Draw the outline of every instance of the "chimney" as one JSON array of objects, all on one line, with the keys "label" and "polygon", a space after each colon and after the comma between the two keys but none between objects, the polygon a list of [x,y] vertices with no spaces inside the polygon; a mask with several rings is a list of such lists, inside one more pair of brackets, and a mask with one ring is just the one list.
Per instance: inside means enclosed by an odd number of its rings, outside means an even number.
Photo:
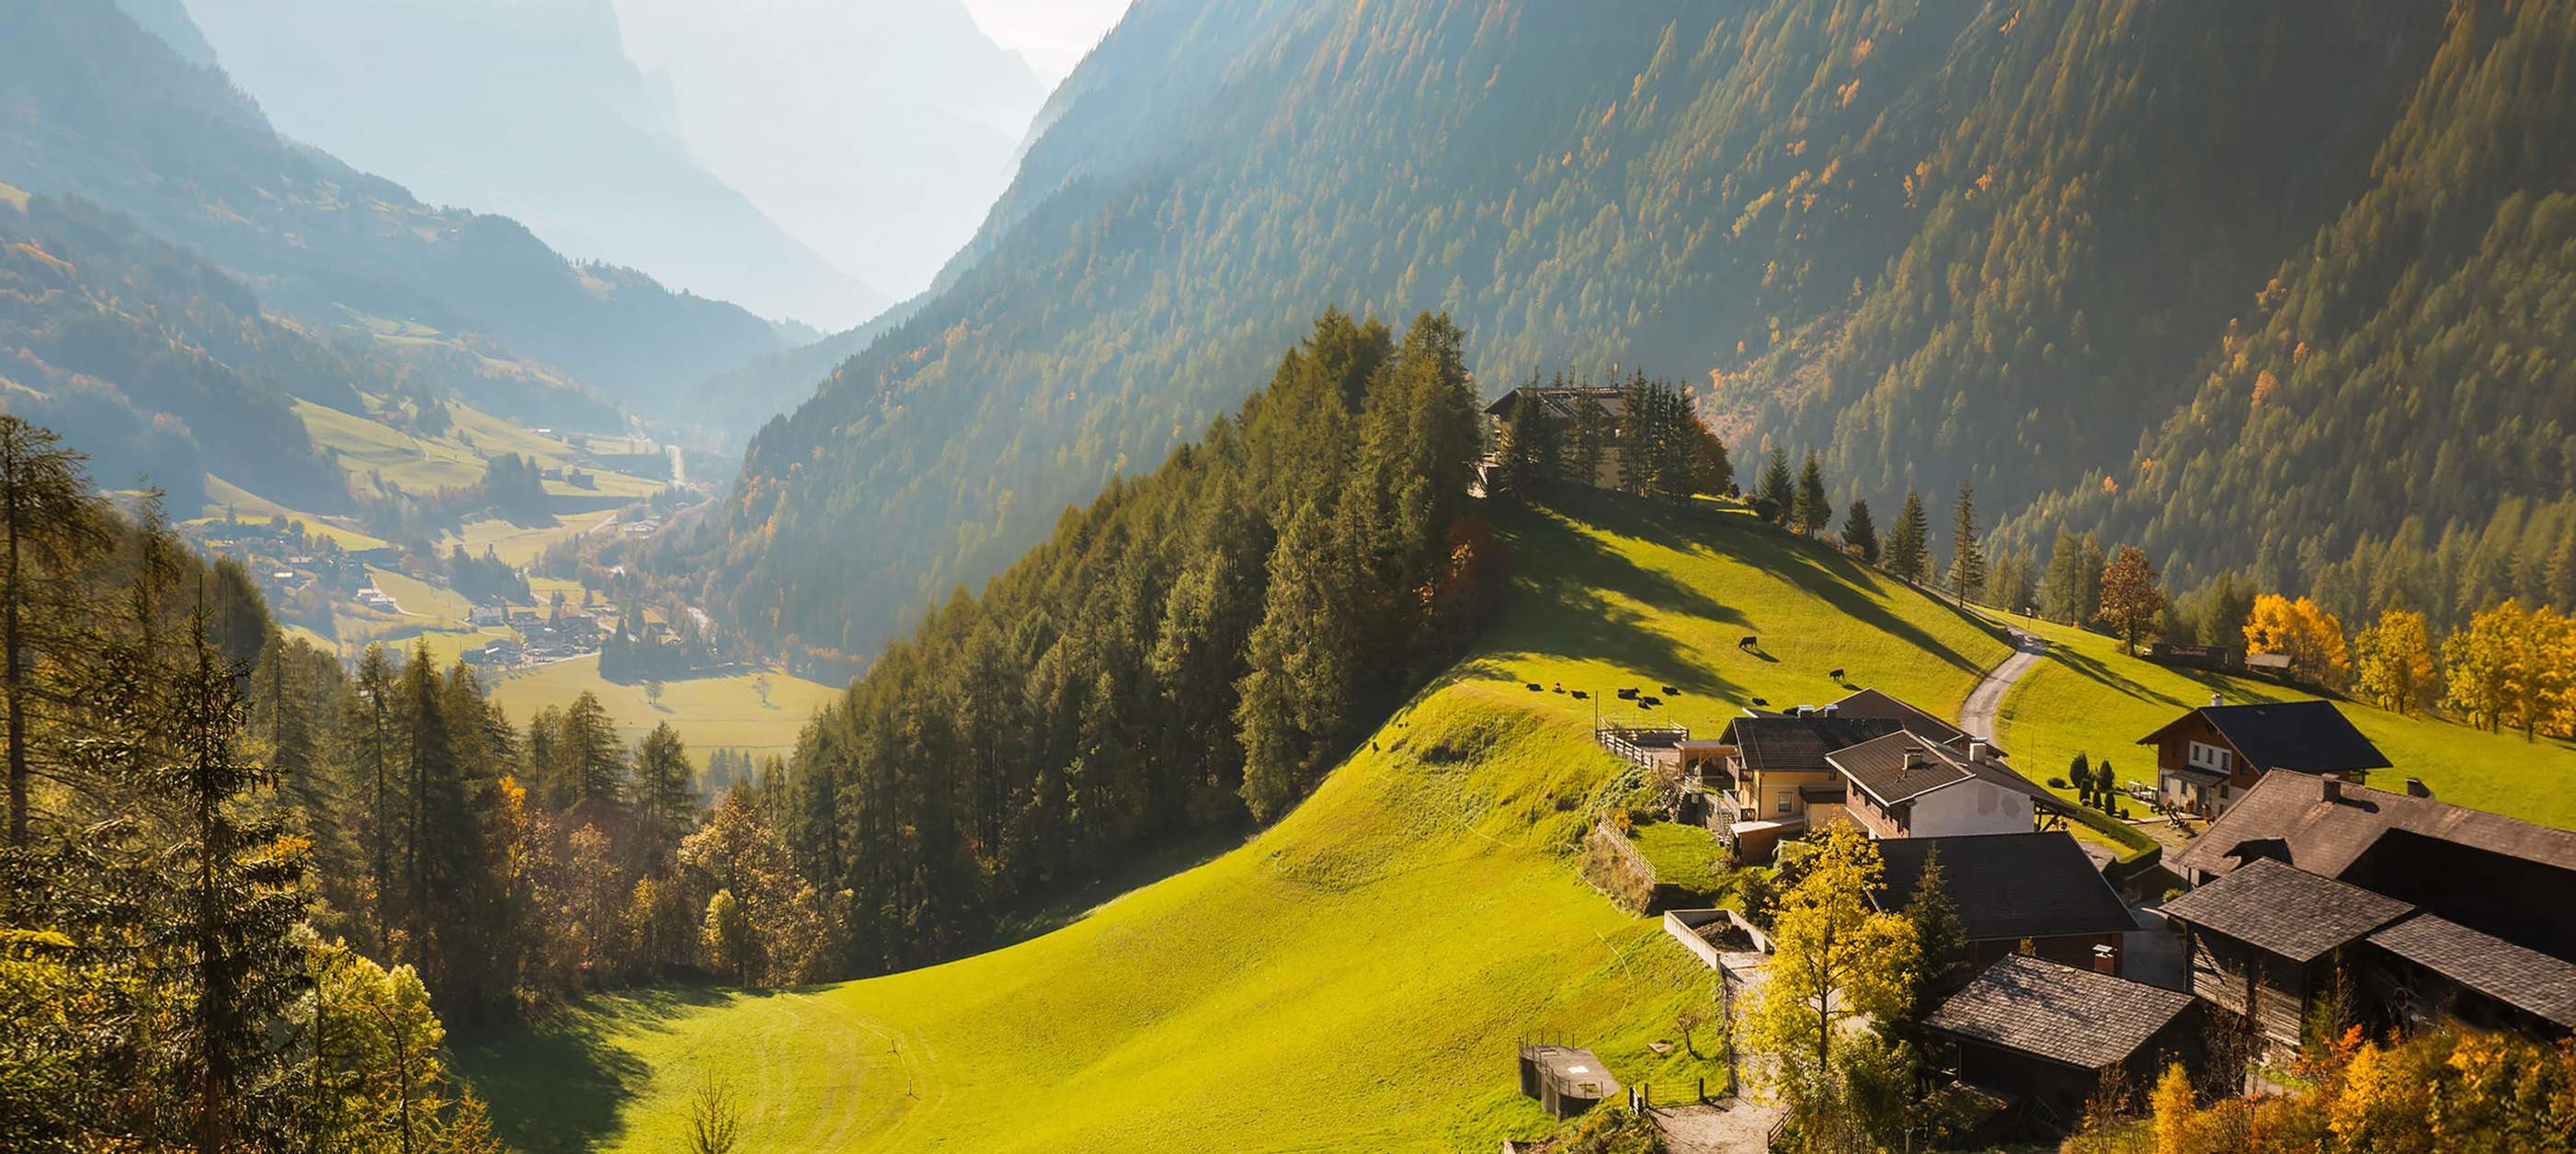
[{"label": "chimney", "polygon": [[1827,704],[1817,708],[1818,712],[1823,716],[1829,718],[1836,716],[1838,711],[1838,704]]},{"label": "chimney", "polygon": [[2321,778],[2322,800],[2331,803],[2339,803],[2342,798],[2343,781],[2338,774],[2323,774]]},{"label": "chimney", "polygon": [[2224,706],[2225,702],[2223,693],[2213,693],[2210,700],[2210,707],[2215,708]]},{"label": "chimney", "polygon": [[1966,751],[1971,762],[1979,762],[1990,760],[1993,748],[1986,742],[1981,740],[1971,740]]},{"label": "chimney", "polygon": [[2406,779],[2405,788],[2407,796],[2416,798],[2431,799],[2434,795],[2432,790],[2421,778],[2411,777]]},{"label": "chimney", "polygon": [[1904,750],[1903,759],[1904,767],[1908,769],[1916,769],[1925,767],[1928,763],[1928,753],[1920,747],[1908,747]]}]

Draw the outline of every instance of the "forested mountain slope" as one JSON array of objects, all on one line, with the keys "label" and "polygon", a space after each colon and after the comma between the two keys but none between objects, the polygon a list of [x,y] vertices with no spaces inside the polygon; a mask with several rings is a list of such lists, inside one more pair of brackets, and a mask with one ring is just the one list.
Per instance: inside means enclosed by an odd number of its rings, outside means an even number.
[{"label": "forested mountain slope", "polygon": [[[1839,499],[1975,485],[1990,516],[2046,498],[2080,527],[2140,525],[2174,504],[2157,559],[2230,564],[2267,530],[2292,542],[2328,515],[2341,541],[2415,512],[2376,480],[2328,511],[2271,502],[2263,485],[2163,488],[2116,507],[2102,494],[2145,491],[2136,460],[2211,371],[2234,357],[2228,327],[2261,324],[2256,298],[2320,236],[2376,237],[2373,260],[2405,266],[2430,237],[2487,225],[2471,202],[2542,187],[2576,120],[2555,68],[2567,0],[2377,0],[2246,5],[2209,0],[2048,0],[2011,7],[1947,0],[1580,4],[1570,0],[1200,3],[1146,0],[1057,93],[1012,192],[914,317],[837,370],[814,400],[755,440],[731,502],[659,559],[752,628],[861,656],[946,585],[990,573],[1115,471],[1140,469],[1233,400],[1250,367],[1325,300],[1396,315],[1442,307],[1466,328],[1489,396],[1538,370],[1634,368],[1697,380],[1730,435],[1822,450]],[[2429,231],[2380,188],[2394,170],[2466,173],[2495,166],[2496,183],[2458,189],[2457,224]],[[2331,455],[2368,409],[2318,378],[2312,432],[2268,434]],[[2522,380],[2544,377],[2566,328],[2535,315]],[[2516,95],[2517,132],[2470,130],[2486,102],[2457,88]],[[2525,229],[2493,238],[2542,270],[2567,267],[2550,241]],[[2441,516],[2494,503],[2497,483],[2471,471]],[[2348,303],[2381,290],[2347,281],[2360,255],[2312,272]],[[2007,538],[2027,543],[2060,520],[2028,517]],[[2411,350],[2422,341],[2390,328],[2380,344]],[[2387,221],[2334,224],[2349,207]]]},{"label": "forested mountain slope", "polygon": [[355,357],[269,320],[250,291],[189,251],[137,236],[132,221],[81,202],[32,197],[21,206],[0,198],[0,410],[55,429],[89,454],[94,477],[112,488],[129,488],[145,477],[178,508],[193,510],[204,503],[204,477],[209,471],[327,513],[346,512],[351,496],[343,469],[317,451],[293,405],[297,397],[350,412],[366,412],[356,388],[392,394],[401,383],[363,353]]},{"label": "forested mountain slope", "polygon": [[[612,266],[569,264],[512,220],[424,206],[399,187],[278,137],[255,106],[215,71],[191,65],[107,0],[5,0],[0,15],[0,180],[48,195],[77,195],[130,214],[154,234],[194,247],[251,280],[270,307],[326,324],[424,328],[470,350],[521,355],[565,371],[629,407],[649,413],[681,385],[786,345],[769,324],[732,305],[667,291],[642,274]],[[568,402],[518,385],[477,399],[514,401],[527,416]]]}]

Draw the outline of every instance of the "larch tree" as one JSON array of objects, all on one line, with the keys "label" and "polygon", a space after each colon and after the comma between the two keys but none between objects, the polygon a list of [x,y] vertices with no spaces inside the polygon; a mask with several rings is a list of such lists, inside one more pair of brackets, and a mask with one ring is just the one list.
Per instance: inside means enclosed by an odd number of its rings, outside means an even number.
[{"label": "larch tree", "polygon": [[9,845],[22,848],[29,843],[30,785],[34,770],[30,746],[40,690],[38,659],[73,641],[81,595],[71,580],[80,569],[107,549],[109,539],[98,500],[92,495],[81,454],[65,447],[54,432],[13,415],[0,414],[0,698],[5,698]]},{"label": "larch tree", "polygon": [[2340,621],[2306,597],[2293,600],[2274,593],[2257,599],[2243,632],[2247,652],[2288,655],[2292,676],[2318,686],[2340,689],[2349,671],[2349,655]]},{"label": "larch tree", "polygon": [[2038,590],[2039,608],[2043,616],[2060,623],[2080,625],[2093,621],[2100,608],[2102,576],[2106,562],[2097,538],[2091,532],[2079,536],[2061,528],[2056,539],[2045,575]]},{"label": "larch tree", "polygon": [[2440,673],[2423,616],[2392,604],[2359,640],[2356,665],[2357,687],[2364,697],[2384,709],[2407,716],[2420,716],[2441,696]]},{"label": "larch tree", "polygon": [[1818,1084],[1830,1069],[1833,1044],[1848,1020],[1865,1015],[1884,1021],[1899,1020],[1908,1010],[1918,959],[1913,925],[1902,914],[1879,912],[1871,901],[1883,871],[1877,847],[1854,825],[1837,822],[1809,840],[1815,847],[1797,881],[1780,894],[1772,922],[1774,952],[1763,989],[1749,1019],[1751,1048],[1774,1059],[1781,1088],[1792,1093]]},{"label": "larch tree", "polygon": [[2122,637],[2126,652],[2134,656],[2138,639],[2155,628],[2166,607],[2166,599],[2156,572],[2143,551],[2134,546],[2122,545],[2103,571],[2100,587],[2100,606],[2095,619]]},{"label": "larch tree", "polygon": [[1972,484],[1963,482],[1954,506],[1952,556],[1948,574],[1955,596],[1961,605],[1979,597],[1985,585],[1986,568],[1976,523]]},{"label": "larch tree", "polygon": [[1928,574],[1930,544],[1927,513],[1917,492],[1910,490],[1890,533],[1885,552],[1885,568],[1893,575],[1909,583],[1920,584]]}]

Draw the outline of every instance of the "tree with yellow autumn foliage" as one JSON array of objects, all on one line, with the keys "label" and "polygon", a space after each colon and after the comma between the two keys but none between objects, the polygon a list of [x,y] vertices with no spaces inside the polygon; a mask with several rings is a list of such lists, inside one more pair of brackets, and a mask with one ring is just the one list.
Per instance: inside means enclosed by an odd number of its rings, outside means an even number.
[{"label": "tree with yellow autumn foliage", "polygon": [[2248,654],[2285,654],[2290,658],[2290,673],[2297,680],[2331,689],[2342,689],[2350,670],[2349,655],[2340,621],[2304,596],[2294,601],[2278,594],[2268,594],[2258,598],[2243,634]]},{"label": "tree with yellow autumn foliage", "polygon": [[2420,716],[2441,697],[2441,675],[2423,616],[2392,604],[2372,627],[2362,633],[2357,642],[2356,687],[2363,697],[2382,708],[2406,716]]}]

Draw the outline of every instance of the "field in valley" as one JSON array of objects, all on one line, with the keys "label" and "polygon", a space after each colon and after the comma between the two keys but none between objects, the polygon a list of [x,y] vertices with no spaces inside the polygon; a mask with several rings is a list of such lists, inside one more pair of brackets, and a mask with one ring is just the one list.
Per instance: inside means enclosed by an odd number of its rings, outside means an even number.
[{"label": "field in valley", "polygon": [[838,688],[774,672],[766,674],[769,698],[764,705],[755,682],[765,675],[693,678],[666,682],[660,702],[654,702],[643,684],[622,684],[600,677],[596,654],[516,671],[485,674],[492,696],[519,725],[545,705],[566,706],[585,690],[596,693],[630,746],[659,724],[668,721],[686,743],[693,760],[703,766],[709,753],[720,747],[746,751],[757,757],[790,755],[808,718],[839,695]]}]

